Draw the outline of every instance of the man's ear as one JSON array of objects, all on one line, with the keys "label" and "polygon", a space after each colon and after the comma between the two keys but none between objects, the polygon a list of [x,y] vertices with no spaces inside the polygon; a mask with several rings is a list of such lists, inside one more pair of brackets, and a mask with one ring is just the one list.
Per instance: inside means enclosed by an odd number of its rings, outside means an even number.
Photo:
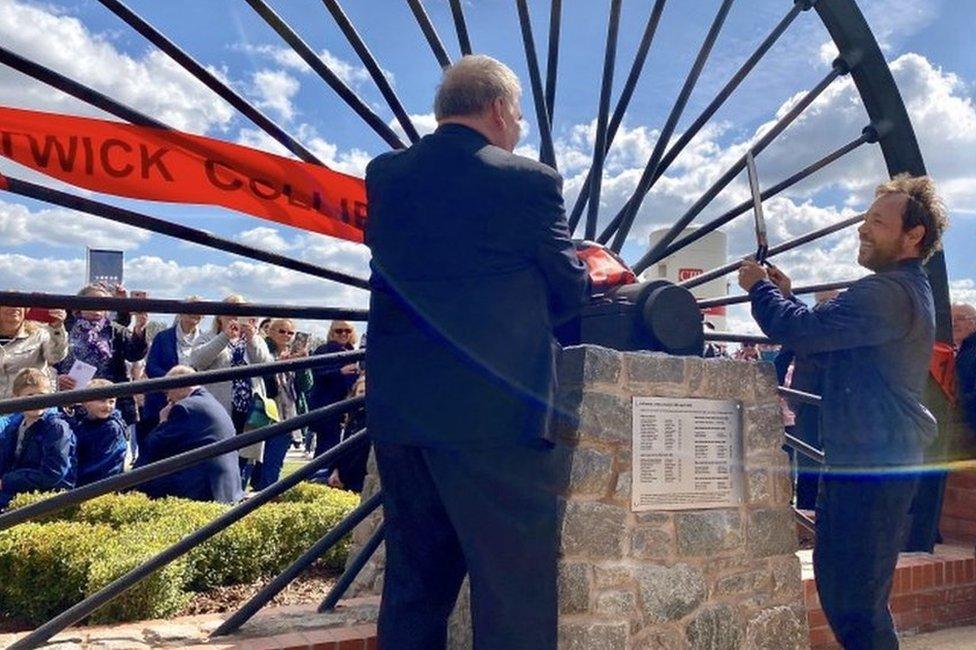
[{"label": "man's ear", "polygon": [[505,123],[505,113],[507,109],[507,105],[504,98],[498,97],[491,102],[490,109],[490,115],[493,126],[503,126]]},{"label": "man's ear", "polygon": [[916,247],[920,247],[921,243],[924,238],[926,231],[925,225],[919,224],[907,230],[905,234],[912,245]]}]

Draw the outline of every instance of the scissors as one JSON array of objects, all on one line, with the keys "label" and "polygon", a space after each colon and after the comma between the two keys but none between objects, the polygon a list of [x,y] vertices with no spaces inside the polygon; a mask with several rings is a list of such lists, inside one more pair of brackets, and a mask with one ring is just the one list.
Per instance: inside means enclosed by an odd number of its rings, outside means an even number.
[{"label": "scissors", "polygon": [[746,164],[753,203],[756,233],[756,237],[758,246],[755,258],[760,265],[770,266],[766,259],[769,249],[767,232],[762,205],[762,199],[758,181],[758,176],[754,158],[751,150],[746,153]]}]

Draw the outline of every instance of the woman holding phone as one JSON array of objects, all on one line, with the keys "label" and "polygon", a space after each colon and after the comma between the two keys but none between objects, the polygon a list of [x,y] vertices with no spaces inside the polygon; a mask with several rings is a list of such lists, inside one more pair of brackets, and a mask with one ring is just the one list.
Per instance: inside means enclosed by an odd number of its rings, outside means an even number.
[{"label": "woman holding phone", "polygon": [[[112,321],[105,310],[83,310],[70,314],[66,323],[68,338],[68,355],[57,366],[58,374],[57,387],[60,391],[81,388],[70,374],[76,362],[94,367],[94,377],[105,379],[117,384],[129,382],[129,377],[126,362],[134,363],[144,358],[148,349],[145,330],[148,320],[148,314],[141,312],[130,315],[120,313],[118,321]],[[139,418],[133,396],[124,396],[117,399],[117,407],[128,425],[135,424]],[[92,297],[112,297],[112,293],[101,284],[90,284],[81,289],[77,295]],[[130,319],[134,319],[131,331],[127,326]]]},{"label": "woman holding phone", "polygon": [[50,325],[46,325],[26,319],[26,311],[24,307],[12,307],[0,305],[0,399],[12,398],[12,387],[13,379],[21,369],[29,367],[38,369],[46,372],[50,366],[64,359],[67,353],[67,334],[64,324],[67,313],[63,310],[49,310],[47,315]]},{"label": "woman holding phone", "polygon": [[[258,332],[257,318],[222,315],[214,316],[212,331],[202,336],[190,354],[190,366],[199,371],[273,362],[273,358],[264,339]],[[249,419],[256,394],[262,400],[267,398],[264,382],[261,376],[208,384],[207,389],[231,416],[237,433],[242,433]],[[239,451],[242,465],[250,465],[263,459],[264,443],[257,443]],[[233,294],[223,300],[228,303],[242,304],[247,302],[241,295]],[[242,467],[245,483],[250,474],[250,469]]]}]

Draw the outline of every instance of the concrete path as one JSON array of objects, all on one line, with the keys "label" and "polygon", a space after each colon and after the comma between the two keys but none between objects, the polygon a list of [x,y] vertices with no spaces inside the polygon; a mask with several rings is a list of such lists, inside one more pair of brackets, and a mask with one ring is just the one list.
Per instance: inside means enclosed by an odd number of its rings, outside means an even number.
[{"label": "concrete path", "polygon": [[901,650],[976,650],[976,626],[950,629],[901,638]]}]

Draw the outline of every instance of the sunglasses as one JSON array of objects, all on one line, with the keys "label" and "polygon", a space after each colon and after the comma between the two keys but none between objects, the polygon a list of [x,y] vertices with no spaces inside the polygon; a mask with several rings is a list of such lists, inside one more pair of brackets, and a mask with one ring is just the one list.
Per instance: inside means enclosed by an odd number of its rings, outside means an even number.
[{"label": "sunglasses", "polygon": [[280,334],[295,335],[296,331],[294,330],[278,329],[276,332]]},{"label": "sunglasses", "polygon": [[338,328],[334,330],[333,331],[337,334],[351,334],[353,330],[352,329]]}]

